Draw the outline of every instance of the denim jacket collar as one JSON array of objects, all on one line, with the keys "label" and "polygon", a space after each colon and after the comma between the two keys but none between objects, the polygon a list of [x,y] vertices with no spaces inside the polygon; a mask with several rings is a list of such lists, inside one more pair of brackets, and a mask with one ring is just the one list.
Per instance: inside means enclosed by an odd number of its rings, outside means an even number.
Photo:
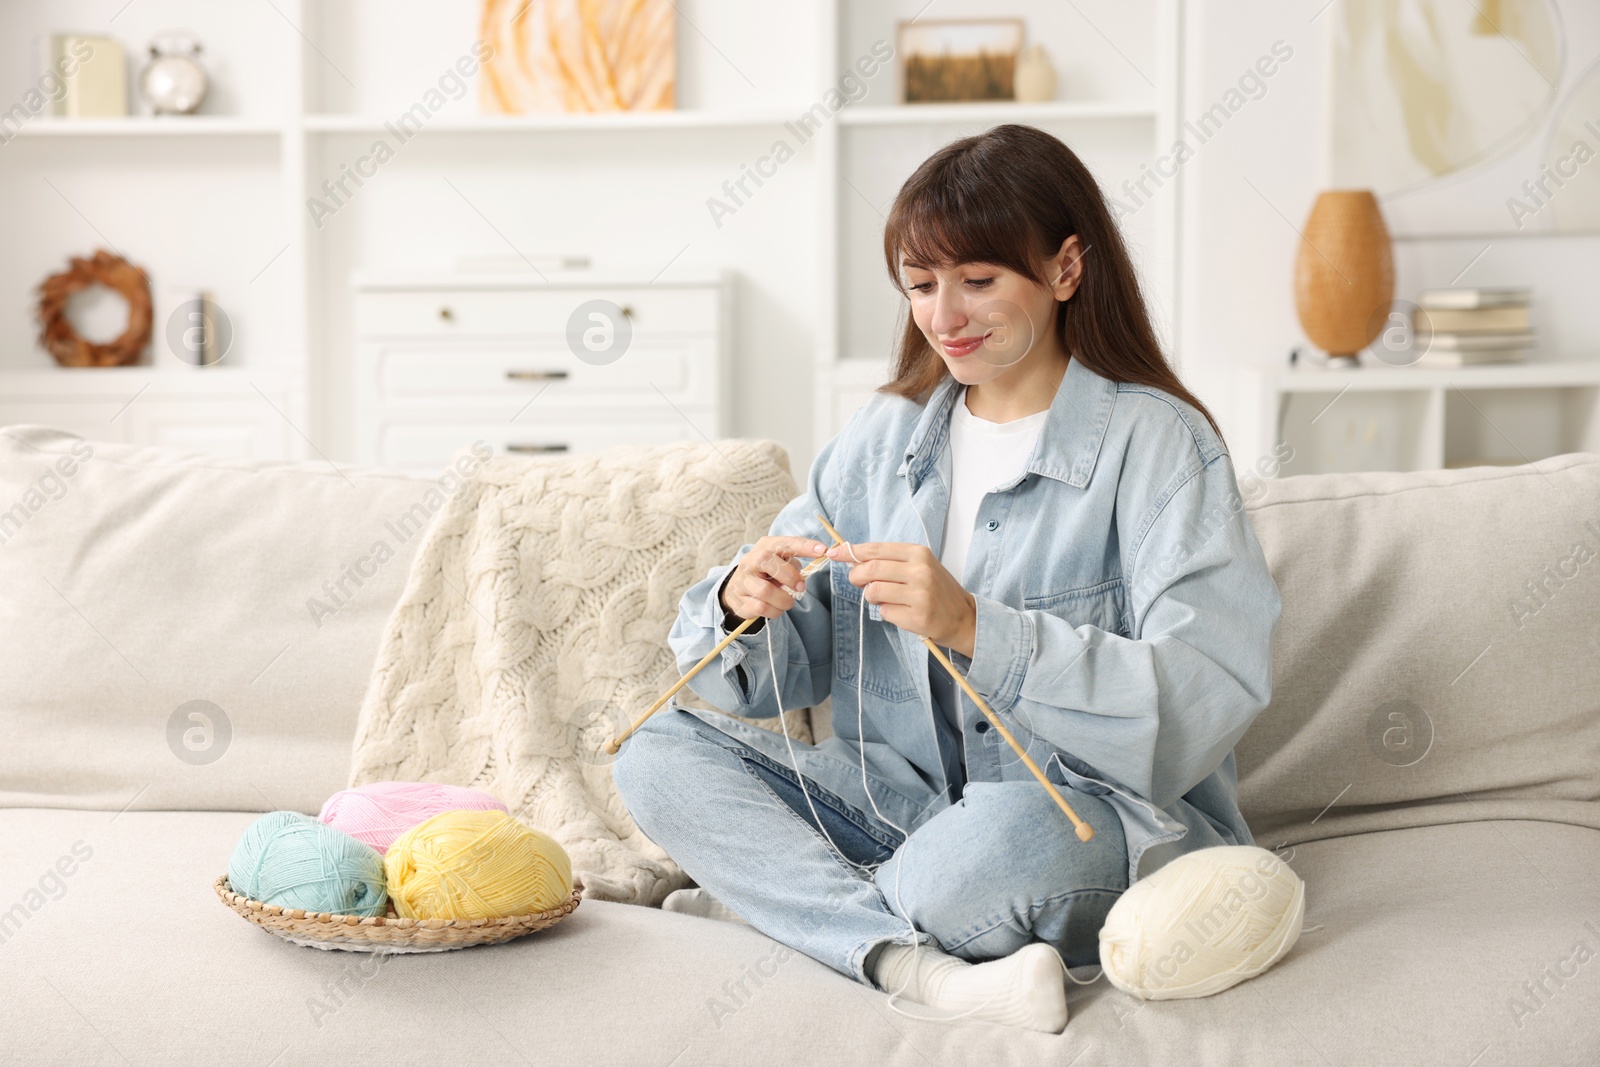
[{"label": "denim jacket collar", "polygon": [[[1095,373],[1078,359],[1072,358],[1053,398],[1048,415],[1025,470],[1062,481],[1077,488],[1085,487],[1093,471],[1113,410],[1117,389],[1116,383]],[[908,441],[905,457],[896,474],[906,477],[913,493],[936,462],[948,436],[950,414],[961,384],[948,373],[932,392]]]}]

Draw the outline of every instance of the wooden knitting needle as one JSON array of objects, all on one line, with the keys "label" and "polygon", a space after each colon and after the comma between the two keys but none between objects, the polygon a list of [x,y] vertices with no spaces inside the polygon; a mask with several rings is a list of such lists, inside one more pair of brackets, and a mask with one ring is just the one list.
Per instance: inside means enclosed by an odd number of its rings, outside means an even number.
[{"label": "wooden knitting needle", "polygon": [[[922,636],[921,640],[984,714],[1072,822],[1078,839],[1087,842],[1094,837],[1094,828],[1081,819],[995,714],[944,654],[929,638]],[[615,755],[622,743],[729,644],[762,616],[756,616],[745,620],[715,646],[679,680],[630,724],[628,728],[603,746],[605,753]],[[808,577],[831,561],[824,555],[815,558],[800,570],[803,577]],[[845,543],[837,530],[819,513],[817,517],[837,545]]]},{"label": "wooden knitting needle", "polygon": [[[1054,784],[1050,782],[1034,760],[1030,757],[983,699],[971,686],[938,646],[927,637],[919,635],[921,640],[1010,746],[1071,821],[1079,840],[1086,842],[1095,836],[1094,828],[1078,816]],[[836,543],[840,545],[845,543],[838,533],[821,514],[816,516]]]},{"label": "wooden knitting needle", "polygon": [[[757,616],[745,620],[707,653],[704,657],[647,709],[631,723],[627,729],[607,742],[602,748],[608,754],[616,754],[623,742],[703,668],[719,655],[721,651],[761,616]],[[802,578],[808,577],[831,561],[824,555],[816,557],[801,569]]]}]

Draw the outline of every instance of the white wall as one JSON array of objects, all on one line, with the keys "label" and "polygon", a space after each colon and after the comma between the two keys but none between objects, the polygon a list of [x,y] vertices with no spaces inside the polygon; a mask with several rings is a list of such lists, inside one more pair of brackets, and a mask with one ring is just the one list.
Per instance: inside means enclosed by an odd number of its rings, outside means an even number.
[{"label": "white wall", "polygon": [[[1190,0],[1186,41],[1184,110],[1192,117],[1209,107],[1279,39],[1294,51],[1267,82],[1266,95],[1247,103],[1185,164],[1181,258],[1182,314],[1179,338],[1185,380],[1228,428],[1241,424],[1232,371],[1239,364],[1281,364],[1292,345],[1310,347],[1295,317],[1292,281],[1298,234],[1323,183],[1323,126],[1328,46],[1338,0],[1320,14],[1328,0]],[[1540,337],[1539,358],[1600,356],[1600,319],[1592,314],[1594,281],[1600,278],[1600,236],[1529,236],[1402,240],[1396,244],[1397,299],[1412,300],[1420,289],[1453,285],[1525,285],[1533,288],[1535,325]],[[1256,457],[1235,457],[1236,466],[1251,462]]]}]

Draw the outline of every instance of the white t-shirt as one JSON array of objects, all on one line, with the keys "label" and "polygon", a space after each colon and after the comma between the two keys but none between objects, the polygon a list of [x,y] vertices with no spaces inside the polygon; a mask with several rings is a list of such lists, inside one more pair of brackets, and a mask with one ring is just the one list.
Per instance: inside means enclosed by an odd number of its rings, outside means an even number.
[{"label": "white t-shirt", "polygon": [[1048,409],[1005,423],[992,422],[975,416],[966,405],[967,388],[962,386],[952,409],[949,429],[952,458],[952,481],[940,561],[960,582],[982,498],[992,489],[1015,480],[1023,471],[1049,413]]},{"label": "white t-shirt", "polygon": [[[1049,413],[1049,409],[1005,423],[995,423],[975,416],[966,406],[966,386],[961,388],[951,413],[950,442],[952,457],[952,483],[940,558],[943,565],[961,582],[981,500],[992,489],[1015,480],[1023,471]],[[930,653],[927,658],[931,692],[939,715],[948,726],[948,744],[941,740],[945,774],[953,790],[952,801],[959,799],[965,781],[964,756],[967,738],[960,736],[960,703],[965,699],[941,664]]]}]

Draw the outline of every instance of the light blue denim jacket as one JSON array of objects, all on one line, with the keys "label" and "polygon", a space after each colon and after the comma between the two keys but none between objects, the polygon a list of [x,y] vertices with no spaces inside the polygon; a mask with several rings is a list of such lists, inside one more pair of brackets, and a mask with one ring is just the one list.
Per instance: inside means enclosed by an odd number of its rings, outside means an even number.
[{"label": "light blue denim jacket", "polygon": [[[976,600],[975,654],[946,653],[1054,783],[1105,798],[1118,811],[1128,844],[1130,884],[1183,853],[1215,845],[1255,843],[1238,807],[1234,746],[1270,700],[1270,648],[1281,612],[1280,595],[1243,507],[1230,456],[1197,409],[1159,389],[1109,380],[1070,360],[1023,475],[983,497],[961,582]],[[899,807],[918,824],[948,804],[928,676],[929,652],[918,636],[884,621],[878,607],[868,602],[858,731],[858,617],[863,597],[847,576],[850,563],[834,561],[808,581],[807,594],[792,609],[735,639],[689,686],[714,707],[749,718],[776,716],[769,640],[784,710],[815,706],[832,694],[834,736],[819,744],[858,770],[862,751],[871,770],[896,786],[900,801],[921,797],[922,811]],[[769,532],[832,541],[814,516],[823,513],[847,541],[919,542],[940,554],[952,469],[947,426],[959,384],[948,375],[923,406],[894,394],[875,393],[815,457],[804,493],[780,510]],[[753,545],[745,544],[731,564],[713,568],[685,593],[668,641],[685,672],[725,636],[718,594],[724,578]],[[962,739],[969,782],[1032,779],[1028,769],[963,696]],[[787,764],[783,738],[714,713],[686,709]]]}]

